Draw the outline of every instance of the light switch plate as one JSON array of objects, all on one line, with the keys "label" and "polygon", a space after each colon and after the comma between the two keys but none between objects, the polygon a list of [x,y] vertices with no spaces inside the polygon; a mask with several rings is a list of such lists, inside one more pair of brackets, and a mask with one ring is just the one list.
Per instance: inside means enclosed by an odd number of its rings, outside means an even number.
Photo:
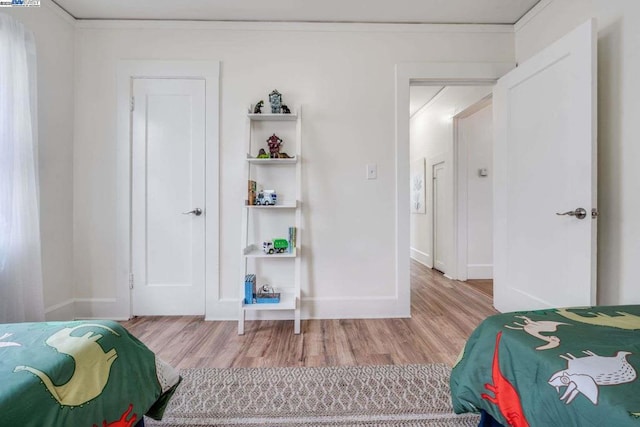
[{"label": "light switch plate", "polygon": [[377,179],[377,164],[367,164],[366,171],[367,180],[368,179]]}]

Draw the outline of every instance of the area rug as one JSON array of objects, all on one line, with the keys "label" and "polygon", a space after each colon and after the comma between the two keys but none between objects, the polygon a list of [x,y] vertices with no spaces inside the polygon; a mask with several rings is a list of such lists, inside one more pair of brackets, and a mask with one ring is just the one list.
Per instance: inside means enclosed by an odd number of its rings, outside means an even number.
[{"label": "area rug", "polygon": [[207,426],[264,427],[323,426],[386,427],[416,427],[420,426],[449,427],[478,426],[479,417],[474,415],[457,415],[453,413],[449,393],[450,368],[443,364],[425,365],[293,368],[186,369],[181,371],[183,381],[171,402],[161,422],[145,419],[145,425],[149,427],[202,427]]}]

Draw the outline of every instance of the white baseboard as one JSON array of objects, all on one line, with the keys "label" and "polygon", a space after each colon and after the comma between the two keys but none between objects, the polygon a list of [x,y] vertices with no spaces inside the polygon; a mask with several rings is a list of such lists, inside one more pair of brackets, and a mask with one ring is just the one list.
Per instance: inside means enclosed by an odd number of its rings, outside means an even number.
[{"label": "white baseboard", "polygon": [[433,268],[433,264],[432,262],[431,255],[418,250],[414,248],[410,248],[410,257],[416,261],[430,268]]},{"label": "white baseboard", "polygon": [[80,320],[93,319],[126,320],[128,320],[128,308],[119,303],[116,298],[75,298],[75,318]]},{"label": "white baseboard", "polygon": [[48,321],[67,321],[75,319],[75,299],[69,299],[62,302],[45,308],[45,319]]},{"label": "white baseboard", "polygon": [[232,320],[236,320],[238,319],[240,303],[239,299],[225,298],[218,299],[212,298],[206,302],[205,309],[205,320],[209,321]]},{"label": "white baseboard", "polygon": [[467,276],[468,280],[479,279],[493,279],[493,264],[468,264],[467,267]]},{"label": "white baseboard", "polygon": [[76,298],[74,299],[69,299],[60,303],[50,306],[45,309],[45,317],[47,321],[60,321],[81,320],[98,319],[121,320],[128,320],[128,317],[119,306],[115,298]]},{"label": "white baseboard", "polygon": [[383,297],[354,297],[332,298],[303,298],[302,305],[302,314],[304,318],[313,319],[355,319],[378,318],[410,318],[410,306],[404,308],[396,296],[385,296]]},{"label": "white baseboard", "polygon": [[[301,319],[355,319],[378,318],[410,318],[410,307],[403,307],[396,296],[387,297],[357,297],[335,298],[303,298],[301,306]],[[126,313],[119,307],[115,298],[82,298],[75,300],[75,319],[95,319],[128,320]],[[227,299],[216,302],[214,310],[209,311],[205,318],[208,321],[238,321],[239,300]],[[293,311],[264,311],[256,312],[250,311],[246,313],[246,320],[276,320],[293,319]],[[210,304],[207,308],[214,308]]]}]

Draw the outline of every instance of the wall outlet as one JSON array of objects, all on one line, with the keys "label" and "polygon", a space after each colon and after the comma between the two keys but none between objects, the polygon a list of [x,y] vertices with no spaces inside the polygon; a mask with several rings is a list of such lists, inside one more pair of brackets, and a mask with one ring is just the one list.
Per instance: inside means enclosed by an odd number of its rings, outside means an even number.
[{"label": "wall outlet", "polygon": [[366,169],[366,178],[369,179],[377,179],[377,164],[367,164]]}]

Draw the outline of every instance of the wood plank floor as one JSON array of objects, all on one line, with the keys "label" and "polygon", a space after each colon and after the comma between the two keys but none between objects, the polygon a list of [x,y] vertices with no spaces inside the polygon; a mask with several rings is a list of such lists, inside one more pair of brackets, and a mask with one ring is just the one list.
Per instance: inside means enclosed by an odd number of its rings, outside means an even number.
[{"label": "wood plank floor", "polygon": [[470,286],[474,287],[474,288],[490,297],[493,297],[493,280],[479,279],[477,280],[468,280],[466,283]]},{"label": "wood plank floor", "polygon": [[125,327],[166,361],[178,368],[217,367],[268,367],[407,364],[444,363],[453,364],[471,332],[485,317],[496,313],[492,306],[492,298],[487,294],[488,284],[479,287],[447,279],[441,274],[412,261],[411,268],[412,317],[407,319],[307,320],[302,320],[301,335],[293,335],[293,321],[247,321],[244,336],[237,336],[237,321],[206,322],[200,317],[139,317],[123,323]]}]

